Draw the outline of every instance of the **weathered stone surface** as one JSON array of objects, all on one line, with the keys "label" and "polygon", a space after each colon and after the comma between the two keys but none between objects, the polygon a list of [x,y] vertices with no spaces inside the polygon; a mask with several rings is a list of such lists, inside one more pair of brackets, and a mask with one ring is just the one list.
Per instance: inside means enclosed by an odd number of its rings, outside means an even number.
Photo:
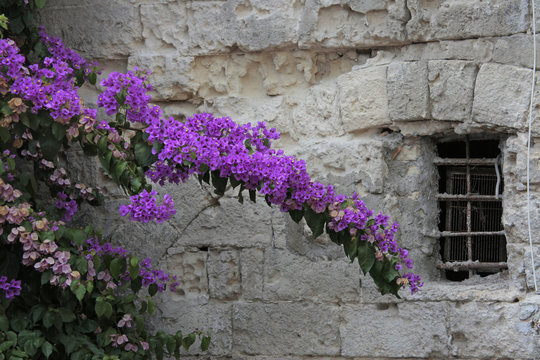
[{"label": "weathered stone surface", "polygon": [[211,246],[215,244],[222,246],[230,245],[248,247],[264,245],[269,245],[272,240],[272,234],[270,216],[270,209],[263,201],[256,204],[250,202],[247,198],[247,194],[245,194],[246,198],[244,204],[240,204],[236,198],[222,198],[217,200],[219,205],[208,207],[197,215],[185,229],[181,234],[179,239],[175,246]]},{"label": "weathered stone surface", "polygon": [[498,0],[487,2],[452,0],[425,1],[421,0],[407,0],[407,6],[412,16],[406,27],[409,40],[416,41],[469,38],[487,36],[496,36],[507,35],[526,31],[529,27],[528,16],[528,2],[524,0]]},{"label": "weathered stone surface", "polygon": [[328,86],[322,85],[313,86],[309,88],[292,112],[292,117],[295,128],[295,135],[298,137],[307,138],[316,136],[343,135],[344,131],[341,122],[340,113],[338,107],[338,96],[336,84],[334,83]]},{"label": "weathered stone surface", "polygon": [[188,19],[185,2],[169,2],[165,3],[160,3],[144,4],[140,5],[140,16],[143,29],[142,34],[145,44],[145,50],[152,50],[162,52],[166,49],[181,54],[189,54],[189,42],[187,22]]},{"label": "weathered stone surface", "polygon": [[182,350],[182,354],[188,354],[193,355],[198,354],[205,357],[212,356],[226,356],[232,353],[233,338],[232,337],[232,305],[229,303],[209,303],[202,305],[189,301],[172,299],[166,294],[158,305],[160,313],[160,328],[174,335],[180,329],[185,335],[196,329],[202,329],[211,333],[211,343],[208,351],[203,353],[200,349],[200,342],[198,341],[190,347],[189,353]]},{"label": "weathered stone surface", "polygon": [[245,303],[239,302],[233,306],[233,340],[235,350],[250,355],[339,355],[340,349],[339,330],[335,325],[339,320],[339,308],[335,306],[283,302],[277,303]]},{"label": "weathered stone surface", "polygon": [[371,140],[351,140],[340,139],[333,141],[326,141],[323,143],[314,143],[306,146],[302,149],[298,151],[299,157],[305,160],[308,165],[309,173],[316,179],[322,180],[330,173],[335,175],[346,176],[349,181],[356,183],[361,182],[368,191],[375,193],[381,192],[384,182],[384,175],[386,172],[386,164],[383,159],[381,151],[382,145],[380,142]]},{"label": "weathered stone surface", "polygon": [[388,66],[387,79],[388,99],[389,115],[392,120],[417,120],[429,118],[430,114],[429,109],[428,70],[426,61],[412,62],[393,63]]},{"label": "weathered stone surface", "polygon": [[[343,321],[340,327],[342,350],[342,355],[350,357],[392,357],[398,354],[403,357],[443,357],[447,352],[447,344],[440,340],[447,338],[447,332],[445,324],[448,305],[444,303],[434,302],[426,302],[424,303],[396,303],[373,305],[369,304],[355,305],[344,305],[342,315]],[[403,333],[405,328],[414,330]],[[396,336],[399,331],[400,335]]]},{"label": "weathered stone surface", "polygon": [[461,61],[428,61],[429,94],[431,107],[431,114],[433,119],[438,120],[463,121],[469,119],[471,113],[477,69],[475,64],[471,62]]},{"label": "weathered stone surface", "polygon": [[345,131],[352,131],[363,130],[375,127],[382,127],[390,124],[388,109],[386,66],[381,66],[355,70],[339,77],[337,80],[339,91],[339,107],[342,118],[343,127]]},{"label": "weathered stone surface", "polygon": [[502,358],[525,359],[534,354],[535,350],[533,331],[529,333],[523,333],[519,318],[520,307],[518,303],[477,303],[457,303],[449,307],[448,318],[448,329],[450,337],[450,354],[459,357],[463,356],[481,358]]},{"label": "weathered stone surface", "polygon": [[526,118],[529,102],[529,98],[528,94],[530,90],[531,70],[521,69],[513,66],[492,64],[483,64],[478,73],[475,86],[472,114],[473,121],[484,124],[490,127],[506,127],[516,129],[524,129]]},{"label": "weathered stone surface", "polygon": [[142,39],[141,35],[142,31],[138,8],[126,0],[111,1],[107,0],[97,0],[89,2],[82,0],[50,0],[44,9],[40,10],[39,23],[43,24],[49,33],[61,37],[72,48],[80,52],[88,58],[99,58],[126,57],[141,47]]},{"label": "weathered stone surface", "polygon": [[[517,34],[512,36],[496,38],[494,42],[493,57],[493,61],[499,63],[531,68],[533,65],[533,42],[532,35],[528,34]],[[537,57],[540,57],[540,41],[537,37]]]},{"label": "weathered stone surface", "polygon": [[264,277],[264,250],[257,248],[242,249],[240,254],[241,258],[241,268],[242,290],[242,299],[249,300],[262,299],[263,295]]},{"label": "weathered stone surface", "polygon": [[235,299],[240,295],[241,289],[240,262],[240,256],[237,250],[228,250],[210,249],[207,264],[209,288],[210,297],[218,299]]},{"label": "weathered stone surface", "polygon": [[359,300],[359,269],[357,265],[352,266],[347,258],[340,261],[312,261],[306,257],[293,254],[282,250],[272,249],[265,252],[264,271],[265,278],[264,285],[264,299],[271,301],[279,300],[296,301],[308,300],[318,302],[352,302]]},{"label": "weathered stone surface", "polygon": [[[187,10],[188,22],[188,36],[190,40],[190,52],[200,54],[204,54],[228,51],[232,48],[237,47],[243,50],[252,51],[282,47],[296,43],[297,39],[296,24],[293,5],[289,1],[279,0],[270,2],[242,0],[224,2],[212,1],[206,2],[198,1],[188,4]],[[208,31],[208,29],[215,29],[215,31]]]},{"label": "weathered stone surface", "polygon": [[366,48],[383,42],[389,45],[398,44],[405,41],[406,36],[405,29],[405,23],[407,16],[405,1],[398,0],[394,3],[383,1],[375,2],[334,0],[322,1],[308,0],[305,6],[299,28],[299,43],[300,47],[323,46],[333,48],[345,47]]},{"label": "weathered stone surface", "polygon": [[167,268],[170,273],[178,277],[180,284],[177,288],[173,296],[177,299],[179,298],[198,299],[205,301],[208,295],[208,275],[207,271],[208,251],[203,251],[196,248],[182,248],[169,251],[166,261]]},{"label": "weathered stone surface", "polygon": [[168,100],[184,100],[192,98],[197,89],[193,78],[192,69],[193,57],[182,57],[177,54],[171,55],[166,55],[135,55],[130,57],[128,64],[130,68],[137,67],[140,69],[151,70],[149,81],[152,85],[153,90],[151,94],[153,101]]}]

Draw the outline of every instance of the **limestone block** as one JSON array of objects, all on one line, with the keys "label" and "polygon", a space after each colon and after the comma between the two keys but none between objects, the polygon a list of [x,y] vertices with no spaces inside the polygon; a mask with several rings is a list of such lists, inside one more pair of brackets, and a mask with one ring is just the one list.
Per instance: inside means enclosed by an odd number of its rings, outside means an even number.
[{"label": "limestone block", "polygon": [[354,183],[362,183],[368,191],[375,193],[383,192],[384,178],[387,173],[387,167],[382,155],[382,142],[375,140],[358,138],[353,140],[338,139],[334,140],[329,140],[307,144],[298,150],[298,157],[305,160],[307,164],[307,168],[313,178],[323,181],[330,174],[341,176]]},{"label": "limestone block", "polygon": [[519,68],[507,65],[487,64],[483,64],[480,68],[477,77],[474,92],[474,97],[472,113],[472,118],[474,122],[480,123],[490,126],[496,126],[520,129],[524,127],[530,99],[529,93],[530,89],[531,73],[529,70]]},{"label": "limestone block", "polygon": [[294,134],[299,138],[311,138],[318,136],[343,135],[344,131],[341,123],[340,114],[338,108],[338,97],[337,88],[335,82],[328,85],[317,85],[309,88],[307,93],[303,93],[301,97],[298,101],[298,105],[293,109],[292,116],[295,128]]},{"label": "limestone block", "polygon": [[158,4],[154,3],[140,5],[141,22],[143,27],[142,35],[144,39],[146,50],[155,50],[161,52],[165,49],[185,55],[190,53],[188,35],[186,5],[184,2],[170,2]]},{"label": "limestone block", "polygon": [[[281,96],[265,97],[261,98],[245,96],[237,96],[233,97],[215,97],[207,100],[196,110],[199,112],[208,112],[212,113],[216,116],[228,116],[236,122],[243,124],[248,123],[256,124],[256,122],[263,121],[267,123],[267,127],[276,128],[282,135],[291,133],[295,131],[290,115],[290,105],[285,97]],[[276,146],[288,150],[280,144]]]},{"label": "limestone block", "polygon": [[129,57],[128,65],[130,69],[137,67],[144,70],[150,70],[152,74],[148,77],[153,89],[151,96],[154,101],[167,100],[165,101],[180,100],[184,100],[192,98],[197,89],[197,84],[194,80],[194,76],[192,72],[192,64],[195,58],[189,57],[184,57],[177,55],[154,55],[136,55]]},{"label": "limestone block", "polygon": [[[499,63],[523,67],[532,68],[533,64],[533,44],[532,35],[528,34],[517,34],[506,37],[500,37],[495,39],[493,53],[493,61]],[[537,37],[537,57],[540,57],[540,41]],[[537,70],[540,66],[540,64],[537,68]]]},{"label": "limestone block", "polygon": [[[342,355],[350,357],[394,357],[397,353],[401,357],[423,357],[430,358],[444,356],[447,352],[447,333],[445,323],[446,314],[448,310],[447,304],[438,302],[425,302],[423,303],[402,303],[345,305],[342,313],[343,321],[340,325],[340,329],[342,349]],[[412,330],[404,333],[403,328]]]},{"label": "limestone block", "polygon": [[232,324],[231,320],[232,310],[232,305],[229,303],[209,303],[201,305],[195,302],[176,299],[165,292],[161,301],[157,306],[160,312],[158,328],[174,335],[180,329],[185,335],[197,329],[210,332],[211,338],[211,343],[209,349],[205,352],[200,351],[200,341],[192,345],[188,353],[182,350],[182,359],[186,355],[212,356],[230,356],[232,351]]},{"label": "limestone block", "polygon": [[409,122],[401,121],[394,124],[398,128],[402,135],[407,136],[415,137],[416,136],[431,136],[440,134],[447,133],[455,128],[458,123],[457,122],[443,121],[439,121],[428,120],[424,121],[413,121]]},{"label": "limestone block", "polygon": [[167,268],[170,274],[177,276],[180,283],[173,295],[174,299],[195,299],[202,296],[207,298],[208,290],[208,280],[207,269],[208,251],[200,250],[196,248],[178,249],[173,253],[166,257],[166,262]]},{"label": "limestone block", "polygon": [[348,132],[367,129],[375,127],[383,127],[390,124],[387,96],[386,66],[359,69],[340,76],[337,80],[339,95],[338,105],[340,110],[344,130]]},{"label": "limestone block", "polygon": [[433,119],[437,120],[464,121],[468,119],[472,108],[474,85],[476,77],[477,69],[474,63],[466,61],[436,61],[428,61],[429,83],[429,93],[431,104],[431,114]]},{"label": "limestone block", "polygon": [[272,249],[265,252],[264,271],[265,278],[264,287],[264,299],[271,301],[279,300],[292,301],[299,301],[306,300],[318,302],[353,302],[359,300],[359,268],[357,264],[351,264],[348,259],[342,259],[331,261],[313,261],[304,256],[299,256],[283,250]]},{"label": "limestone block", "polygon": [[250,0],[236,0],[234,1],[220,2],[216,1],[194,2],[187,5],[188,25],[188,34],[190,41],[190,47],[192,54],[205,54],[226,52],[237,47],[246,51],[257,51],[293,45],[297,40],[296,21],[292,4],[288,1],[278,0],[270,2],[265,2]]},{"label": "limestone block", "polygon": [[388,105],[390,118],[395,121],[410,120],[417,120],[429,118],[429,103],[428,74],[427,62],[421,61],[419,62],[403,62],[391,63],[388,67],[387,77],[388,81],[387,87],[388,91]]},{"label": "limestone block", "polygon": [[285,302],[273,303],[245,303],[239,302],[234,304],[233,311],[233,340],[235,350],[250,355],[271,355],[275,356],[284,355],[340,355],[339,329],[336,325],[339,321],[339,308],[335,306]]},{"label": "limestone block", "polygon": [[[246,191],[244,204],[240,204],[236,198],[221,198],[218,202],[219,205],[208,207],[197,215],[188,225],[182,233],[180,238],[175,246],[214,246],[218,244],[221,246],[229,246],[250,247],[270,244],[272,240],[271,218],[270,213],[271,209],[262,200],[255,204],[250,201]],[[235,195],[238,190],[234,190]]]},{"label": "limestone block", "polygon": [[386,1],[343,1],[337,0],[319,1],[311,0],[306,2],[299,28],[299,44],[301,48],[317,47],[342,48],[346,47],[363,48],[369,48],[375,45],[396,45],[404,42],[406,38],[405,28],[406,14],[406,8],[405,1],[390,2]]},{"label": "limestone block", "polygon": [[138,7],[126,0],[119,0],[115,1],[103,0],[88,1],[82,0],[52,0],[47,2],[47,6],[40,11],[37,22],[45,26],[46,31],[63,39],[68,46],[81,53],[88,58],[114,58],[119,56],[124,57],[135,52],[140,47],[142,40],[142,31]]},{"label": "limestone block", "polygon": [[242,291],[242,298],[247,300],[262,299],[263,295],[264,277],[264,250],[257,248],[247,248],[241,250],[241,269]]},{"label": "limestone block", "polygon": [[450,354],[457,357],[494,358],[518,358],[529,359],[534,357],[534,338],[531,333],[527,334],[521,326],[519,316],[521,310],[518,303],[475,302],[468,302],[464,303],[457,303],[449,308],[448,321]]},{"label": "limestone block", "polygon": [[208,277],[210,297],[218,299],[234,299],[238,297],[241,291],[240,258],[238,251],[234,250],[228,250],[210,249],[207,264]]},{"label": "limestone block", "polygon": [[411,41],[420,41],[450,39],[460,39],[476,37],[509,35],[526,31],[529,27],[528,14],[528,2],[524,0],[497,0],[486,2],[479,2],[456,0],[438,0],[434,1],[414,0],[409,0],[406,5],[410,11],[411,18],[406,27]]},{"label": "limestone block", "polygon": [[477,39],[451,40],[413,44],[396,49],[396,60],[408,61],[431,60],[467,60],[479,62],[488,62],[492,60],[494,44],[490,39],[481,38]]}]

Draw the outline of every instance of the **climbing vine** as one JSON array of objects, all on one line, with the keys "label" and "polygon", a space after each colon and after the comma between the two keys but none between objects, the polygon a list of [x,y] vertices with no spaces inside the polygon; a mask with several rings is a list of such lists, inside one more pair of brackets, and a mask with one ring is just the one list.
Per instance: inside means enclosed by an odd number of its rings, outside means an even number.
[{"label": "climbing vine", "polygon": [[83,229],[69,223],[83,202],[97,207],[105,200],[99,187],[74,181],[65,167],[65,153],[74,147],[81,148],[88,157],[97,157],[104,170],[131,198],[131,203],[120,207],[120,213],[134,221],[167,221],[175,212],[173,199],[165,193],[160,201],[148,180],[163,186],[167,181],[178,184],[191,176],[212,185],[217,194],[224,194],[229,185],[238,191],[238,201],[243,202],[245,192],[253,202],[260,196],[270,205],[275,205],[297,222],[304,219],[316,237],[326,232],[335,243],[342,245],[351,261],[357,260],[363,272],[371,276],[382,294],[391,293],[397,296],[401,287],[408,286],[414,294],[422,284],[420,277],[407,270],[413,268],[407,250],[399,246],[394,238],[399,225],[389,223],[389,217],[369,210],[357,195],[346,196],[335,193],[334,188],[311,180],[304,162],[270,147],[280,134],[263,123],[240,125],[226,117],[218,118],[210,114],[197,114],[182,121],[164,117],[160,108],[150,103],[148,73],[136,68],[124,74],[115,72],[100,82],[102,89],[97,104],[108,116],[99,120],[97,110],[87,106],[79,94],[82,84],[96,85],[100,72],[97,64],[88,62],[63,44],[61,40],[34,26],[32,11],[45,5],[45,0],[4,0],[0,8],[0,223],[0,359],[146,359],[180,355],[180,348],[188,349],[199,339],[202,350],[209,348],[210,336],[198,330],[188,334],[151,333],[145,324],[146,317],[154,312],[153,296],[159,292],[176,289],[178,279],[153,267],[150,259],[140,259],[126,250],[103,241],[100,231],[89,224]]}]

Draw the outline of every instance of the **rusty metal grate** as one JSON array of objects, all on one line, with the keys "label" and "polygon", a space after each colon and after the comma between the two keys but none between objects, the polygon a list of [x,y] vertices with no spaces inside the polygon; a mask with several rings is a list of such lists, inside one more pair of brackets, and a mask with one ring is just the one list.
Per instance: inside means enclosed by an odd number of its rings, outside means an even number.
[{"label": "rusty metal grate", "polygon": [[[475,141],[472,149],[471,141],[467,140],[446,146],[443,156],[435,159],[435,163],[439,169],[440,178],[438,199],[441,212],[440,226],[441,234],[441,252],[442,262],[437,267],[446,270],[447,278],[454,280],[462,280],[471,276],[475,273],[483,275],[496,272],[507,267],[506,241],[501,221],[502,215],[502,199],[500,195],[502,191],[503,185],[498,166],[498,157],[479,157],[484,154],[492,155],[498,152],[498,148],[492,149],[494,141],[489,142]],[[475,156],[471,156],[471,150],[474,150]],[[457,277],[453,272],[461,272]],[[455,146],[455,153],[451,152]]]}]

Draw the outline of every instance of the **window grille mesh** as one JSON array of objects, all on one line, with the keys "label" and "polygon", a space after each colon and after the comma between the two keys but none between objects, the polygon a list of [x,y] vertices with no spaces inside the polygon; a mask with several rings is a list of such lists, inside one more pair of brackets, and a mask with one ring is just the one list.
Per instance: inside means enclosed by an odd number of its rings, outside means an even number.
[{"label": "window grille mesh", "polygon": [[[462,280],[470,276],[475,272],[484,275],[496,272],[507,267],[506,262],[507,257],[506,244],[502,223],[502,196],[503,180],[497,176],[498,158],[490,157],[498,153],[498,147],[493,148],[494,141],[475,141],[473,150],[468,139],[451,146],[445,144],[444,158],[437,158],[435,161],[441,176],[439,193],[439,203],[441,211],[440,227],[441,231],[441,256],[443,263],[438,266],[446,270],[447,278],[454,280]],[[461,276],[452,275],[456,272],[461,272]],[[489,154],[489,157],[481,157],[482,154]],[[470,157],[471,150],[475,157]]]}]

